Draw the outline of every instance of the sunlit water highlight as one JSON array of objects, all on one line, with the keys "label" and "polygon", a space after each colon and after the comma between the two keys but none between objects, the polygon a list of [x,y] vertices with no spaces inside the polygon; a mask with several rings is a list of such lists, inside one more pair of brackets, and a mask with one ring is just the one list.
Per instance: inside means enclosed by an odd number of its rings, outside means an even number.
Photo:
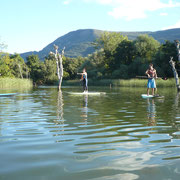
[{"label": "sunlit water highlight", "polygon": [[92,91],[105,91],[107,95],[89,96],[85,95],[79,96],[71,95],[67,92],[72,92],[80,91],[80,89],[66,87],[59,93],[55,87],[42,87],[32,91],[20,93],[14,97],[10,97],[0,98],[0,180],[9,179],[32,179],[83,180],[87,179],[98,180],[109,180],[158,179],[179,179],[180,175],[180,107],[179,96],[174,89],[159,89],[160,93],[166,97],[162,99],[142,99],[141,95],[146,89],[124,88],[119,89],[91,88]]}]

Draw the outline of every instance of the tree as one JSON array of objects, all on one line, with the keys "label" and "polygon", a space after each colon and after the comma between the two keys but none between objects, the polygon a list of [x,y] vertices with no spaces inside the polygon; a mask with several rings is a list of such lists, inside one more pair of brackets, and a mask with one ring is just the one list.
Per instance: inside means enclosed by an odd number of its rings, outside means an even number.
[{"label": "tree", "polygon": [[[173,75],[172,70],[171,70],[169,62],[170,58],[170,57],[174,57],[175,62],[179,62],[178,61],[177,52],[175,44],[169,41],[167,41],[163,44],[161,44],[161,45],[158,52],[157,53],[154,60],[154,64],[160,68],[161,70],[159,76],[161,76],[172,77]],[[176,63],[177,65],[177,69],[179,69],[179,65]]]},{"label": "tree", "polygon": [[127,40],[126,39],[124,40],[120,43],[118,45],[116,49],[116,51],[114,55],[114,61],[112,65],[111,66],[113,65],[113,67],[111,68],[116,69],[118,68],[122,65],[120,64],[128,65],[132,63],[134,61],[135,57],[135,49],[133,41]]},{"label": "tree", "polygon": [[124,40],[127,40],[128,39],[127,36],[124,36],[119,33],[114,32],[110,33],[112,32],[104,32],[100,37],[100,38],[96,40],[97,44],[96,47],[99,47],[99,49],[103,49],[104,53],[104,65],[108,72],[109,70],[110,74],[113,70],[111,67],[112,62],[113,64],[114,58],[113,56],[116,50],[116,49],[120,43]]},{"label": "tree", "polygon": [[135,58],[133,62],[130,64],[129,63],[128,70],[128,76],[129,78],[133,78],[137,76],[138,75],[142,75],[140,76],[144,75],[145,72],[148,67],[148,62],[144,62],[146,61],[142,58],[139,57]]},{"label": "tree", "polygon": [[22,57],[18,54],[13,54],[15,55],[11,55],[10,58],[12,61],[11,65],[10,66],[10,67],[12,70],[15,77],[22,78],[26,76],[27,72],[27,68],[25,63]]},{"label": "tree", "polygon": [[118,78],[127,79],[128,77],[128,66],[123,64],[121,65],[120,65],[119,69],[113,71],[112,76],[112,78],[116,78],[114,79]]},{"label": "tree", "polygon": [[105,32],[101,34],[100,38],[96,40],[97,44],[96,46],[100,48],[103,48],[105,52],[114,52],[119,43],[126,39],[128,39],[127,36],[124,36],[119,33],[113,32]]},{"label": "tree", "polygon": [[12,70],[10,67],[10,65],[12,61],[9,56],[9,54],[4,54],[0,56],[0,73],[2,77],[14,77]]},{"label": "tree", "polygon": [[134,44],[137,58],[138,57],[144,58],[149,62],[151,62],[153,57],[155,56],[160,46],[160,43],[153,38],[154,37],[150,37],[147,35],[142,35],[138,36],[136,40],[135,39]]},{"label": "tree", "polygon": [[45,59],[44,64],[45,68],[44,71],[43,75],[44,73],[44,80],[45,84],[55,84],[58,80],[57,74],[56,70],[57,72],[56,65],[56,61],[54,55],[49,54],[47,58]]},{"label": "tree", "polygon": [[65,79],[73,79],[77,77],[77,73],[81,66],[84,62],[84,58],[81,57],[73,58],[64,57],[63,61],[64,71],[66,76]]},{"label": "tree", "polygon": [[88,77],[98,79],[100,79],[105,76],[106,68],[105,69],[104,58],[105,58],[104,51],[101,49],[90,55],[86,58],[85,58],[84,62],[80,68],[79,68],[81,72],[83,68],[87,68],[86,69],[88,73]]},{"label": "tree", "polygon": [[59,51],[58,53],[58,49],[59,47],[55,45],[54,44],[55,53],[51,52],[49,53],[52,55],[54,55],[56,61],[57,73],[58,78],[59,82],[58,88],[60,89],[58,90],[61,90],[61,86],[64,73],[62,72],[64,72],[63,65],[63,61],[62,63],[64,54],[65,46],[63,49],[60,55]]},{"label": "tree", "polygon": [[26,63],[28,67],[30,72],[30,76],[33,80],[33,82],[40,84],[42,84],[43,83],[44,73],[43,69],[45,69],[44,64],[43,62],[40,62],[40,60],[38,56],[39,55],[33,55],[33,54],[27,57],[27,63]]}]

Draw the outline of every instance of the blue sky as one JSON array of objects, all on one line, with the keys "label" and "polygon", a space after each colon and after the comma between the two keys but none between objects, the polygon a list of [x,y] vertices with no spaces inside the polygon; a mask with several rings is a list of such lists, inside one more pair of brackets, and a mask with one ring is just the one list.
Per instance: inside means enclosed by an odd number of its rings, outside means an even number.
[{"label": "blue sky", "polygon": [[71,31],[82,29],[95,29],[113,31],[154,31],[175,28],[180,28],[180,0],[0,0],[0,43],[3,42],[9,46],[4,51],[11,53],[19,53],[31,51],[38,51],[59,37]]}]

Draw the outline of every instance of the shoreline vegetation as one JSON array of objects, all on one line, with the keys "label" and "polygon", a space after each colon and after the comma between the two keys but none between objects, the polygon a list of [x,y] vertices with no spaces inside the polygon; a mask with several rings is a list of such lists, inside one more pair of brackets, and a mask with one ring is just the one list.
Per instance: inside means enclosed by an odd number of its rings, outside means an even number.
[{"label": "shoreline vegetation", "polygon": [[[88,79],[88,86],[100,86],[119,87],[146,87],[147,85],[147,79],[137,79],[133,78],[135,79],[106,79],[98,80]],[[0,78],[0,89],[26,89],[33,88],[33,81],[30,79],[11,78]],[[175,81],[174,78],[171,78],[166,80],[158,79],[156,81],[157,87],[176,87]],[[62,85],[63,86],[82,86],[81,81],[78,79],[74,80],[63,80]]]},{"label": "shoreline vegetation", "polygon": [[1,79],[0,77],[0,89],[29,89],[33,87],[33,83],[31,79],[27,79],[13,78],[2,77]]},{"label": "shoreline vegetation", "polygon": [[[88,86],[97,86],[116,87],[146,87],[147,85],[147,79],[107,79],[97,80],[89,79],[88,82]],[[0,78],[0,89],[28,89],[33,88],[33,81],[30,79],[11,78]],[[157,87],[171,87],[175,88],[176,86],[174,78],[171,78],[166,80],[158,79],[156,81]],[[74,80],[63,80],[62,85],[63,86],[82,86],[81,81],[78,79]]]},{"label": "shoreline vegetation", "polygon": [[[96,80],[88,79],[88,86],[101,86],[118,87],[147,87],[147,79],[108,79]],[[158,79],[156,81],[157,87],[176,87],[176,84],[174,78],[171,78],[166,80]],[[82,86],[80,81],[78,80],[63,80],[62,85],[65,86]]]},{"label": "shoreline vegetation", "polygon": [[[120,33],[116,33],[104,32],[95,42],[93,46],[96,50],[94,53],[90,54],[86,57],[70,57],[62,56],[63,74],[63,85],[81,86],[81,83],[76,79],[80,78],[77,73],[81,72],[85,68],[88,75],[88,86],[107,86],[142,87],[146,87],[147,79],[142,80],[138,79],[132,79],[145,73],[148,68],[150,63],[153,63],[155,69],[156,69],[158,76],[169,78],[173,77],[173,72],[169,61],[174,57],[174,61],[176,66],[177,72],[180,71],[180,65],[177,54],[177,48],[174,42],[166,41],[162,44],[161,44],[149,35],[140,35],[134,40],[129,40],[127,36],[124,36]],[[54,49],[51,53],[47,54],[44,60],[40,60],[38,56],[33,54],[28,56],[25,61],[19,54],[10,55],[6,53],[0,53],[0,70],[1,78],[5,77],[24,78],[31,78],[34,85],[57,85],[58,79],[57,72],[58,64],[54,55]],[[157,79],[157,87],[176,87],[174,80],[169,79],[165,81]],[[15,83],[10,81],[7,85],[1,85],[5,87]],[[15,86],[19,87],[24,86],[24,82]]]}]

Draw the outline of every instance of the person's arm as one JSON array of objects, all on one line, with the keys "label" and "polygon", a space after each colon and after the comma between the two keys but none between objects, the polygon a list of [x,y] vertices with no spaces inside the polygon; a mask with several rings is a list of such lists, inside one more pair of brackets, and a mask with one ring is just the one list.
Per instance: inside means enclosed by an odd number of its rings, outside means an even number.
[{"label": "person's arm", "polygon": [[85,73],[77,73],[77,75],[81,75],[81,77],[80,81],[84,80],[83,79],[83,74]]},{"label": "person's arm", "polygon": [[148,69],[145,73],[148,77],[149,79],[150,77],[150,76],[148,72]]},{"label": "person's arm", "polygon": [[155,69],[155,74],[154,78],[158,79],[157,78],[157,73]]}]

